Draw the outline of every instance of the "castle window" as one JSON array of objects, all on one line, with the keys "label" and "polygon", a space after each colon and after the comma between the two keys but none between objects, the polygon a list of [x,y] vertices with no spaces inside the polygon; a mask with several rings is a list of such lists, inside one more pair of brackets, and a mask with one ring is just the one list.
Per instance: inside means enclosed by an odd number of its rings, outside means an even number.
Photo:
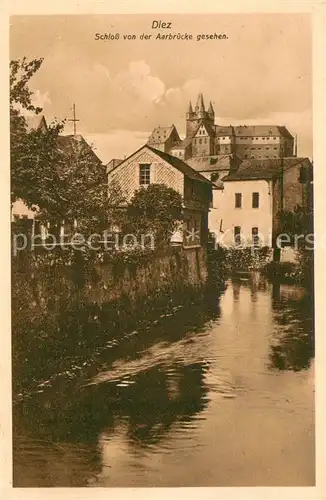
[{"label": "castle window", "polygon": [[255,209],[259,208],[259,192],[253,192],[252,195],[252,208],[256,208]]},{"label": "castle window", "polygon": [[242,193],[235,193],[235,208],[241,208],[242,206]]},{"label": "castle window", "polygon": [[210,177],[212,182],[216,182],[218,180],[219,176],[219,174],[217,173],[212,173]]},{"label": "castle window", "polygon": [[200,138],[199,140],[199,144],[202,144],[202,139]]},{"label": "castle window", "polygon": [[140,164],[139,167],[139,184],[142,185],[149,185],[150,183],[150,164]]}]

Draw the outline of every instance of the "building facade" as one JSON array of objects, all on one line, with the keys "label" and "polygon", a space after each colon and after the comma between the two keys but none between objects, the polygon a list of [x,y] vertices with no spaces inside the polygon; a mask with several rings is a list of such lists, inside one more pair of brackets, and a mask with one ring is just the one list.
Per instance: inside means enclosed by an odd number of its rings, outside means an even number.
[{"label": "building facade", "polygon": [[158,127],[154,129],[148,140],[148,144],[156,148],[185,160],[198,157],[207,157],[232,154],[242,159],[259,159],[289,157],[296,156],[294,138],[284,125],[236,125],[222,126],[215,123],[215,112],[211,102],[206,110],[203,96],[200,92],[194,109],[190,101],[186,116],[186,137],[181,140],[174,125],[167,127]]},{"label": "building facade", "polygon": [[200,246],[205,243],[208,233],[208,214],[212,199],[212,183],[180,159],[147,145],[145,145],[120,163],[108,173],[108,183],[114,183],[120,187],[126,203],[130,202],[135,192],[152,184],[163,184],[175,190],[182,196],[184,217],[183,245],[188,247],[195,246]]},{"label": "building facade", "polygon": [[217,206],[215,217],[210,219],[210,230],[216,234],[218,239],[222,245],[232,246],[241,244],[246,245],[273,246],[280,229],[280,212],[293,212],[300,208],[308,211],[312,210],[312,164],[308,158],[284,158],[286,159],[250,160],[243,161],[238,169],[229,174],[223,180],[223,188],[214,191],[215,202]]}]

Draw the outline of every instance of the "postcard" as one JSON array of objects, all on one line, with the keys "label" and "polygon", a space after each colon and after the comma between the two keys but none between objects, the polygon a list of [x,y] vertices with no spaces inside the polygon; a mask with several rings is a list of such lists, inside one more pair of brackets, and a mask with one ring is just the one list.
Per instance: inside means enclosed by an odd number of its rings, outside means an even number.
[{"label": "postcard", "polygon": [[2,411],[4,454],[3,490],[6,498],[74,498],[184,495],[191,498],[323,498],[324,429],[323,362],[325,352],[323,303],[325,239],[323,235],[325,135],[325,53],[323,47],[324,5],[315,2],[246,5],[221,3],[195,7],[94,5],[57,7],[13,5],[8,10],[9,57],[4,58],[10,86],[4,94],[4,113],[11,111],[4,128],[8,153],[3,185],[4,213],[10,213],[6,224],[11,250],[3,258],[8,297],[2,304],[8,351],[3,364],[4,407]]}]

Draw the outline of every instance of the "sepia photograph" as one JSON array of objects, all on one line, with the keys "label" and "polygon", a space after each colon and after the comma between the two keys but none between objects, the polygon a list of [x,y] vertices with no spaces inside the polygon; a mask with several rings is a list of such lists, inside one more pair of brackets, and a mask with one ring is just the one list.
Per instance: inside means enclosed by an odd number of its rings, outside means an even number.
[{"label": "sepia photograph", "polygon": [[316,486],[315,391],[315,350],[313,92],[313,52],[312,19],[310,13],[253,13],[65,15],[11,15],[10,24],[11,332],[12,370],[12,488],[311,487]]}]

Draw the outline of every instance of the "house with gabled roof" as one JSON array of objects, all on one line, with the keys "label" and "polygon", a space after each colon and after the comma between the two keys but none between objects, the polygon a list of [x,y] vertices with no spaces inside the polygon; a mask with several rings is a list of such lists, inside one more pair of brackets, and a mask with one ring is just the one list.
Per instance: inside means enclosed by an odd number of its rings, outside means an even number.
[{"label": "house with gabled roof", "polygon": [[208,232],[208,214],[212,199],[212,183],[181,159],[146,144],[132,154],[109,171],[108,176],[108,183],[114,183],[120,187],[124,198],[127,203],[131,200],[135,192],[140,189],[145,189],[151,184],[163,184],[179,192],[183,200],[184,222],[185,234],[194,236],[189,239],[186,235],[183,242],[184,246],[200,246],[206,243]]},{"label": "house with gabled roof", "polygon": [[154,129],[148,140],[148,145],[164,152],[170,152],[173,147],[181,142],[180,137],[175,126],[173,124],[167,127],[163,127],[159,126]]},{"label": "house with gabled roof", "polygon": [[313,192],[312,190],[313,168],[309,158],[290,157],[282,159],[258,159],[244,160],[236,170],[230,172],[223,180],[222,200],[215,220],[211,221],[211,229],[217,236],[221,245],[237,245],[241,243],[248,245],[274,246],[276,236],[280,228],[280,211],[294,212],[297,208],[302,208],[307,211],[312,211]]}]

